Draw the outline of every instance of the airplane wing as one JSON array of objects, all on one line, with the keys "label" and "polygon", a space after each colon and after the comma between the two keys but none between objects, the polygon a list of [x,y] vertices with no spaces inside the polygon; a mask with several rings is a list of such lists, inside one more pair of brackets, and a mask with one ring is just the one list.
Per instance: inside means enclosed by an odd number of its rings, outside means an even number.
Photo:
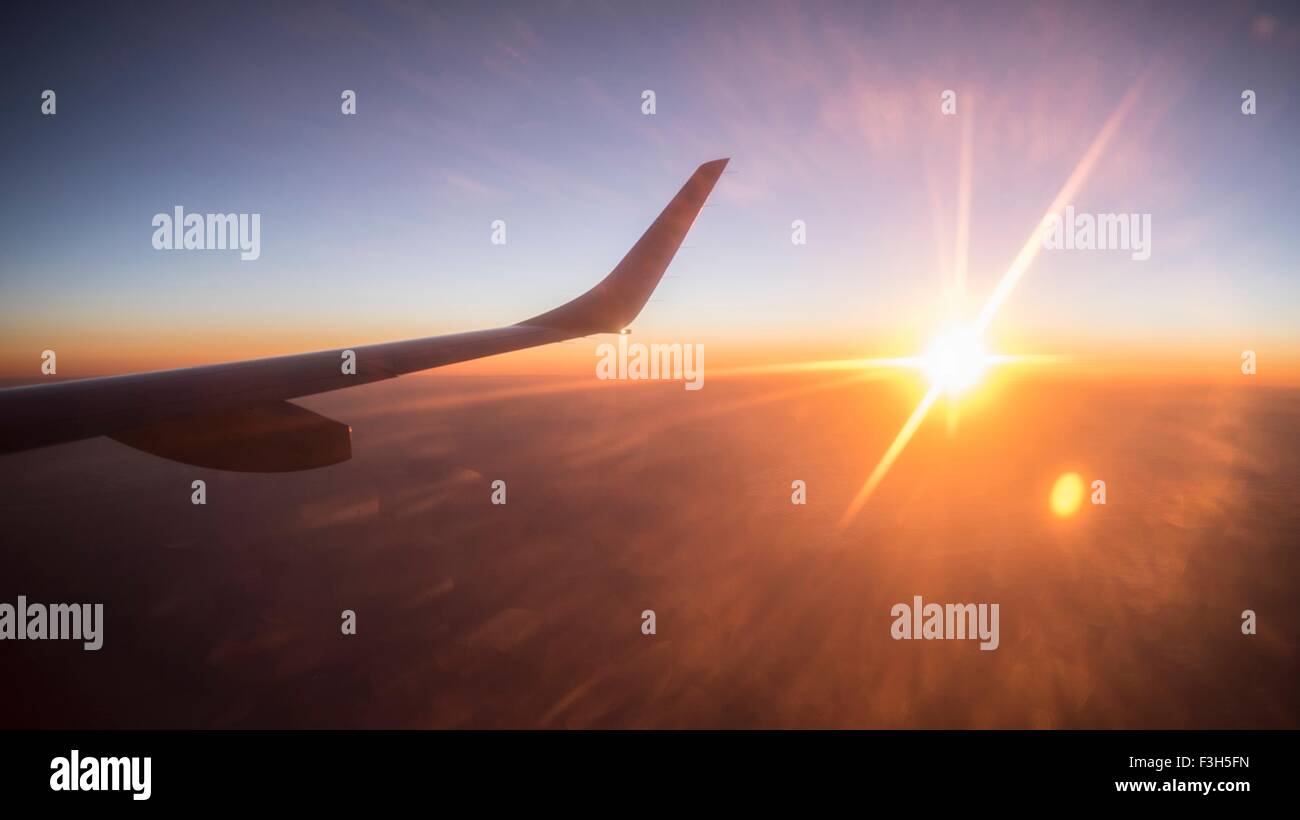
[{"label": "airplane wing", "polygon": [[[508,327],[207,366],[0,389],[0,454],[104,435],[148,453],[197,466],[248,472],[281,472],[317,468],[346,460],[351,457],[350,427],[290,403],[289,399],[370,383],[422,370],[597,333],[621,331],[637,315],[654,290],[727,164],[727,158],[702,164],[611,273],[588,292],[555,309]],[[355,353],[355,373],[344,373],[345,350]]]}]

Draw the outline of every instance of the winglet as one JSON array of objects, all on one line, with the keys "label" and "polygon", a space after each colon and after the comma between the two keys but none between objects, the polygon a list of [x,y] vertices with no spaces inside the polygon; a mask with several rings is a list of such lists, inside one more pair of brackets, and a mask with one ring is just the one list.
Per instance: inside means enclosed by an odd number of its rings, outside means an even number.
[{"label": "winglet", "polygon": [[724,158],[702,164],[611,273],[588,292],[557,308],[519,323],[523,325],[576,332],[580,335],[621,331],[636,317],[659,282],[723,171],[729,160]]}]

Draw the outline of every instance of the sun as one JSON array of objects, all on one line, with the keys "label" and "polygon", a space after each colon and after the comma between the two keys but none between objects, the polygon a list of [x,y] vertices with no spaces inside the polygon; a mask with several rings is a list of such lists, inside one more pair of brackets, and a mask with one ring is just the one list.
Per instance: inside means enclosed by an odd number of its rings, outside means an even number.
[{"label": "sun", "polygon": [[980,381],[992,360],[978,333],[969,328],[957,326],[944,332],[931,346],[921,358],[921,366],[934,387],[952,397],[956,396],[968,390]]}]

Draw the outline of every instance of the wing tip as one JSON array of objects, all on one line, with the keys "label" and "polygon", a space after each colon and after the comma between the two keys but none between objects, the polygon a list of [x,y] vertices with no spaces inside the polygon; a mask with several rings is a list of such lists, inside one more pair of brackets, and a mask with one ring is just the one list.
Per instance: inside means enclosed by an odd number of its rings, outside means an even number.
[{"label": "wing tip", "polygon": [[558,307],[517,324],[568,331],[580,335],[621,331],[639,314],[662,277],[719,179],[730,158],[724,157],[701,164],[636,243],[606,277],[584,294]]},{"label": "wing tip", "polygon": [[716,171],[719,175],[729,162],[731,157],[725,157],[703,163],[697,169],[696,173]]}]

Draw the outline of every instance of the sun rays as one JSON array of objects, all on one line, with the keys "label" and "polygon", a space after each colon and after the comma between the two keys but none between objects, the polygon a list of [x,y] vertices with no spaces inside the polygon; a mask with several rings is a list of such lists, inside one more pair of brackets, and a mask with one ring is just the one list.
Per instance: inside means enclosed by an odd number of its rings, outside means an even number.
[{"label": "sun rays", "polygon": [[[992,365],[1024,360],[1051,361],[1054,357],[995,356],[988,353],[984,345],[984,336],[998,310],[1016,287],[1042,246],[1042,235],[1046,218],[1064,208],[1084,183],[1137,97],[1142,83],[1140,79],[1125,95],[1095,137],[993,290],[974,322],[968,326],[953,324],[938,336],[925,355],[911,359],[876,360],[891,362],[890,366],[920,366],[929,378],[930,386],[844,512],[839,523],[842,528],[850,523],[862,509],[921,425],[939,397],[946,394],[949,399],[948,432],[955,430],[958,395],[976,385]],[[971,176],[971,127],[968,119],[963,122],[958,189],[958,223],[950,313],[959,312],[964,295],[968,253]]]}]

